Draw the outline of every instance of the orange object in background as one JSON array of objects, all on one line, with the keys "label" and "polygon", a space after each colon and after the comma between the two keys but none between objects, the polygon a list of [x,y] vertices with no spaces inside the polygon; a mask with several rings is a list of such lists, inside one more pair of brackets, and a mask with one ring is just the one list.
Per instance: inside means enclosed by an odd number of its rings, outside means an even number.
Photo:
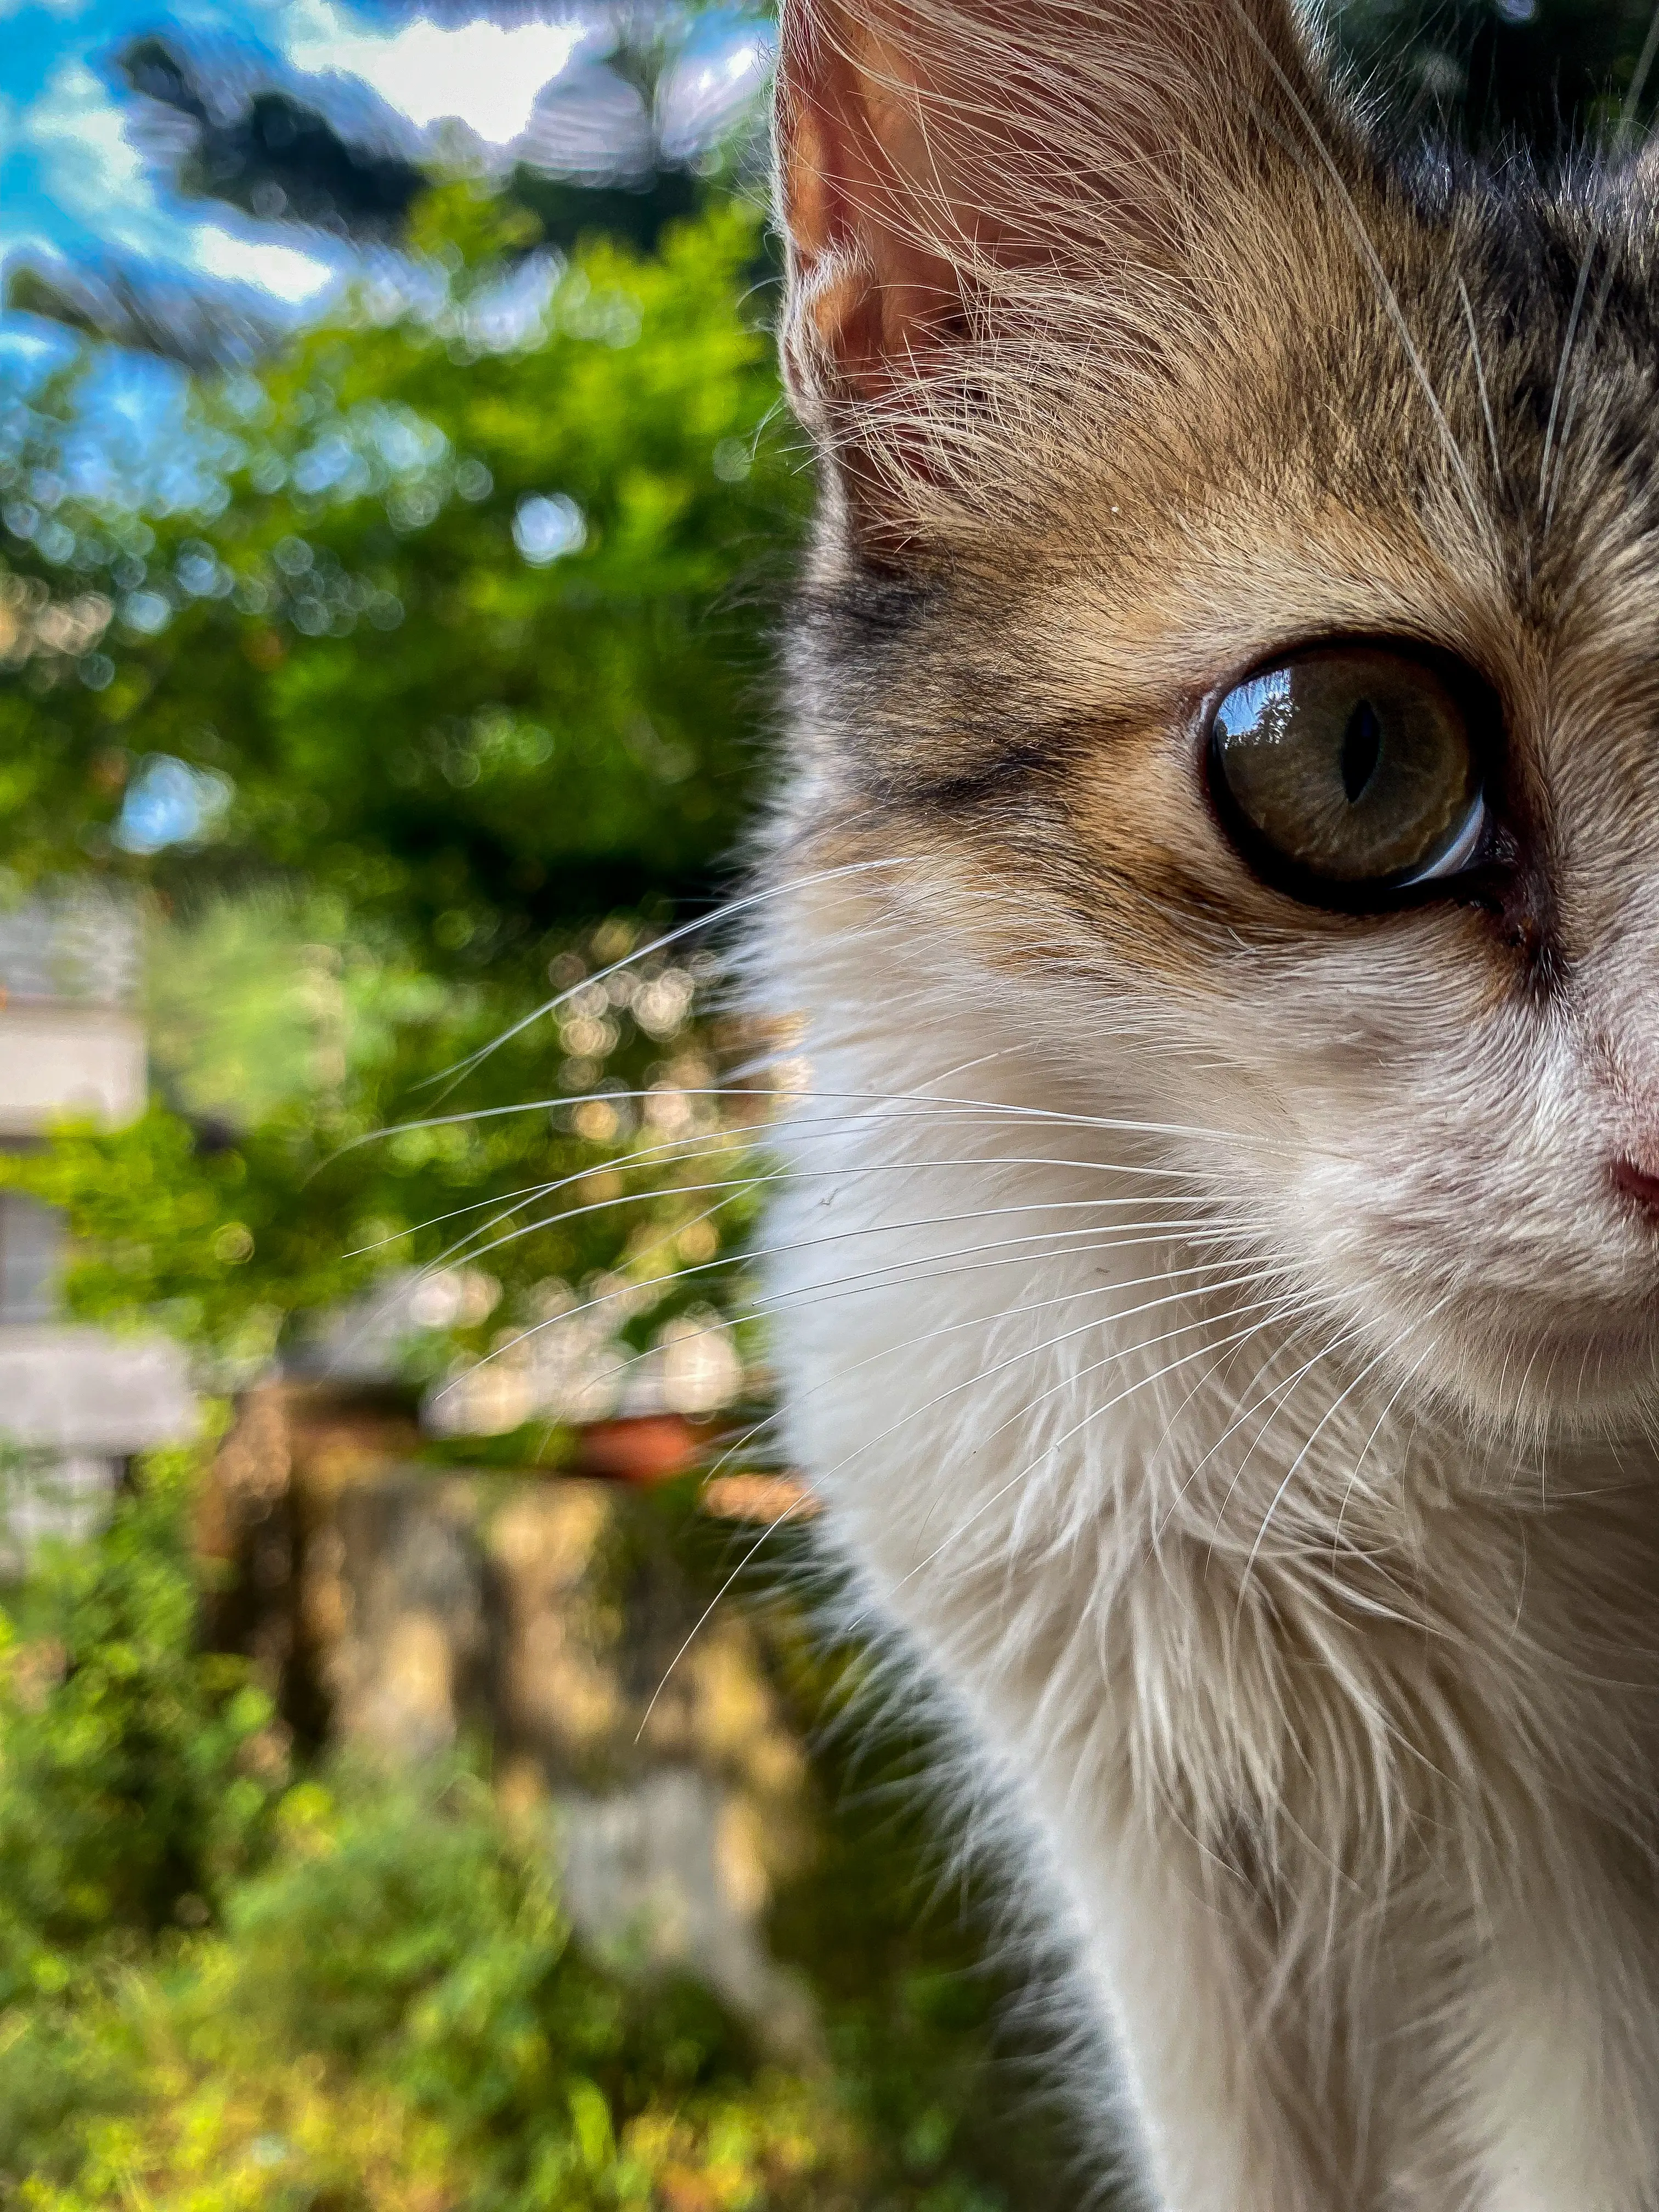
[{"label": "orange object in background", "polygon": [[695,1468],[706,1459],[718,1431],[715,1424],[695,1421],[679,1413],[665,1413],[621,1418],[586,1425],[581,1428],[571,1473],[643,1486],[670,1480]]}]

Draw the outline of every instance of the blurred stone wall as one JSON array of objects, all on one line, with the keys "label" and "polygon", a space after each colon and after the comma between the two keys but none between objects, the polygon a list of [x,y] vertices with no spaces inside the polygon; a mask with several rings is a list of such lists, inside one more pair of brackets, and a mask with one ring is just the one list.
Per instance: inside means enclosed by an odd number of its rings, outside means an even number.
[{"label": "blurred stone wall", "polygon": [[221,1564],[214,1638],[254,1657],[291,1726],[370,1759],[418,1763],[466,1748],[485,1756],[499,1791],[525,1810],[544,1806],[573,1919],[590,1941],[649,1970],[686,1968],[709,1984],[780,2056],[802,2057],[813,2042],[812,2014],[797,1984],[768,1957],[762,1929],[775,1887],[796,1870],[811,1845],[805,1752],[787,1723],[754,1626],[730,1604],[708,1612],[710,1580],[687,1556],[719,1557],[732,1532],[689,1529],[685,1499],[572,1474],[444,1468],[413,1463],[413,1416],[395,1400],[274,1384],[248,1394],[219,1455],[203,1507],[200,1547]]}]

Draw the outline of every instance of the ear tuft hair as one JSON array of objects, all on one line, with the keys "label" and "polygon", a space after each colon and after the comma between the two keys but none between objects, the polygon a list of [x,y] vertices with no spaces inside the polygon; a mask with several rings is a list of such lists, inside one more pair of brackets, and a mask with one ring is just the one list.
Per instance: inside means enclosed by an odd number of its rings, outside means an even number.
[{"label": "ear tuft hair", "polygon": [[784,0],[775,127],[781,210],[788,245],[789,296],[781,346],[795,407],[836,455],[855,532],[867,551],[890,552],[920,531],[929,489],[949,482],[991,414],[1055,375],[1079,346],[1128,367],[1148,356],[1193,310],[1200,268],[1244,206],[1271,193],[1276,170],[1296,175],[1352,135],[1284,0]]}]

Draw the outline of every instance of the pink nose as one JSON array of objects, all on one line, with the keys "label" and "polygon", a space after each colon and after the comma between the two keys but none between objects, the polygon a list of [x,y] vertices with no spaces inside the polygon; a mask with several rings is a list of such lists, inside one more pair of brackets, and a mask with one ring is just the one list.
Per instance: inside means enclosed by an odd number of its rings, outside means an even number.
[{"label": "pink nose", "polygon": [[1651,1223],[1659,1225],[1659,1176],[1650,1172],[1628,1158],[1620,1158],[1612,1164],[1611,1179],[1615,1188],[1644,1212]]}]

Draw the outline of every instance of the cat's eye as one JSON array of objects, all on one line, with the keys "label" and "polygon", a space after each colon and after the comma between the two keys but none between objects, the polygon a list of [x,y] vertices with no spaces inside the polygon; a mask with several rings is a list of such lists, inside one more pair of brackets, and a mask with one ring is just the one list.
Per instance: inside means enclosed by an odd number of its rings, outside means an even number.
[{"label": "cat's eye", "polygon": [[1209,738],[1210,775],[1218,810],[1236,843],[1257,868],[1306,899],[1368,902],[1443,880],[1470,866],[1481,843],[1485,816],[1481,772],[1467,685],[1413,651],[1355,642],[1310,649],[1253,675],[1228,692],[1212,714]]}]

